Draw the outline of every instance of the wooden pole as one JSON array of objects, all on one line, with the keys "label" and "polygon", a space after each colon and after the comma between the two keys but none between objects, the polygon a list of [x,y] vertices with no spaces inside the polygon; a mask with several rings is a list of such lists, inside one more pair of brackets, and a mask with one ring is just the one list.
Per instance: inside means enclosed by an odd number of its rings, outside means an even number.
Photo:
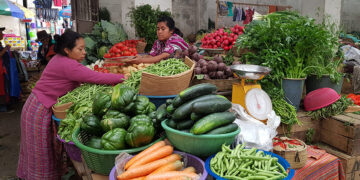
[{"label": "wooden pole", "polygon": [[215,24],[215,28],[216,30],[218,26],[216,25],[218,25],[218,21],[219,7],[219,0],[216,0],[216,17]]}]

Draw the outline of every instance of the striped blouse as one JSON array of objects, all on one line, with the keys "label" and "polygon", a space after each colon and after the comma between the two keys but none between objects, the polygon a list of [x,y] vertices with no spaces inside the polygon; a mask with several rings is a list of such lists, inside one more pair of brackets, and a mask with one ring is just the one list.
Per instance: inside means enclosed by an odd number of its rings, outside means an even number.
[{"label": "striped blouse", "polygon": [[157,40],[155,41],[151,51],[150,50],[150,55],[152,56],[156,56],[161,54],[165,52],[171,54],[169,55],[174,55],[175,51],[179,49],[184,50],[189,48],[189,45],[185,42],[183,38],[176,34],[174,34],[165,42],[164,42]]}]

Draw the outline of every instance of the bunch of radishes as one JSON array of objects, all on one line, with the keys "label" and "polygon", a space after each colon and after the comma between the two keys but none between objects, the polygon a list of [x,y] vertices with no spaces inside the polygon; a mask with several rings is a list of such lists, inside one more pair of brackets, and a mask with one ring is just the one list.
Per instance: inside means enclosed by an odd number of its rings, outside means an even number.
[{"label": "bunch of radishes", "polygon": [[230,50],[235,43],[235,42],[239,35],[243,34],[244,27],[237,24],[229,29],[227,29],[221,28],[212,33],[206,34],[202,40],[201,39],[202,44],[201,47],[204,48],[214,49],[218,48],[222,48],[226,51]]}]

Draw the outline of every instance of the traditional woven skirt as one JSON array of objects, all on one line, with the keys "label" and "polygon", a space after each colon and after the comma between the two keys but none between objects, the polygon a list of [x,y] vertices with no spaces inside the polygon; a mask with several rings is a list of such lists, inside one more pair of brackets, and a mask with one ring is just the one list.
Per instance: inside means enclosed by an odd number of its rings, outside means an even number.
[{"label": "traditional woven skirt", "polygon": [[55,124],[51,119],[51,109],[47,108],[42,104],[41,104],[33,93],[28,98],[22,109],[21,120],[21,140],[20,149],[17,172],[17,176],[23,179],[30,180],[55,180],[60,179],[62,169],[61,154],[57,153],[60,148],[61,150],[61,143],[57,142],[55,137],[56,131]]}]

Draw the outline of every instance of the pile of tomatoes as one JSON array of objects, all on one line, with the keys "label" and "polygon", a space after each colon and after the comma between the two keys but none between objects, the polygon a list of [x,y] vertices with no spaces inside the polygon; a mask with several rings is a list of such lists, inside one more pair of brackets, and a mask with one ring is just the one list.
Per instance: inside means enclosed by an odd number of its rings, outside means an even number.
[{"label": "pile of tomatoes", "polygon": [[112,47],[110,49],[108,52],[109,53],[104,54],[104,58],[110,58],[126,56],[135,56],[137,55],[136,44],[141,40],[126,40],[122,42],[120,42],[116,44]]},{"label": "pile of tomatoes", "polygon": [[202,40],[201,39],[202,44],[201,47],[204,48],[216,49],[217,48],[222,48],[227,51],[231,49],[239,35],[243,34],[244,27],[237,24],[235,26],[230,28],[230,29],[225,30],[224,28],[221,28],[212,33],[206,34]]}]

